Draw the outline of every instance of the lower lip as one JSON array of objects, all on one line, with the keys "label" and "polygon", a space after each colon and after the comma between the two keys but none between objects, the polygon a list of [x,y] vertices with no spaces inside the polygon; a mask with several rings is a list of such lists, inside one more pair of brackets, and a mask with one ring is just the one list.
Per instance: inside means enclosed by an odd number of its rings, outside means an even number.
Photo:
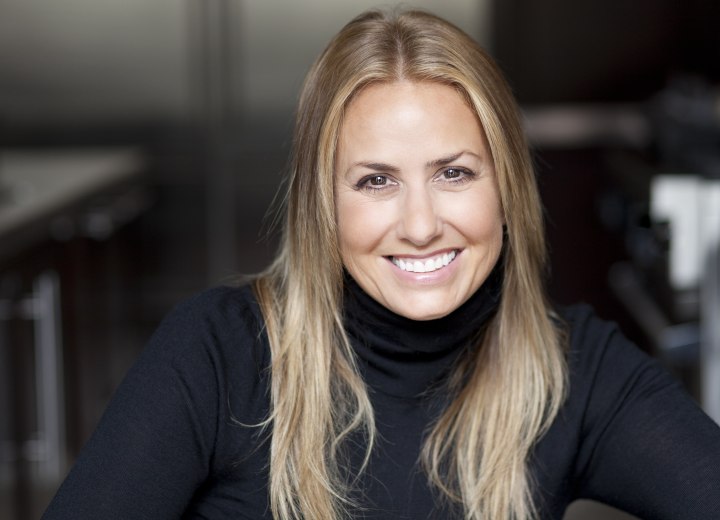
[{"label": "lower lip", "polygon": [[457,251],[455,257],[448,265],[434,271],[422,273],[405,271],[401,269],[393,263],[391,259],[387,259],[396,275],[401,281],[414,284],[429,285],[441,284],[448,280],[455,272],[458,268],[458,264],[462,255],[462,251]]}]

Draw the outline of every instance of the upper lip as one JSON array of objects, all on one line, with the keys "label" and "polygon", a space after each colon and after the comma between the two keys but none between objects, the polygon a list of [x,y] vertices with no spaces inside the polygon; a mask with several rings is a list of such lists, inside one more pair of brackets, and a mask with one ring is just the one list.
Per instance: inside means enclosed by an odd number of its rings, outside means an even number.
[{"label": "upper lip", "polygon": [[430,253],[418,254],[400,254],[388,255],[389,258],[398,258],[418,260],[425,260],[436,257],[440,255],[454,251],[458,253],[462,250],[458,248],[454,248],[450,247],[434,251]]}]

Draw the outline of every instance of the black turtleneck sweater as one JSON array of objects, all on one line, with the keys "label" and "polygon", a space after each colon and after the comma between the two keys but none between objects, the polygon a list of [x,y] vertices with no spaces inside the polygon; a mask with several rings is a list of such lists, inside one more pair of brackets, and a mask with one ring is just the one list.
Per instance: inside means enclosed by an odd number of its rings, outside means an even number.
[{"label": "black turtleneck sweater", "polygon": [[[443,382],[459,357],[474,345],[487,320],[498,308],[501,285],[501,274],[497,268],[474,296],[447,317],[428,321],[415,321],[393,313],[366,294],[350,277],[346,277],[345,306],[345,326],[357,356],[361,373],[369,389],[378,431],[378,440],[366,473],[362,475],[359,487],[366,506],[361,518],[400,518],[405,519],[462,517],[461,512],[455,512],[430,489],[418,461],[424,435],[441,411],[445,396]],[[359,466],[361,453],[355,453],[354,466]]]},{"label": "black turtleneck sweater", "polygon": [[[267,491],[268,433],[251,426],[268,416],[270,354],[259,308],[250,288],[212,289],[181,305],[165,320],[117,392],[100,423],[43,518],[50,519],[270,519]],[[568,360],[571,392],[556,421],[535,448],[530,465],[535,482],[534,497],[544,519],[561,519],[566,506],[575,498],[593,498],[651,520],[720,518],[720,430],[659,366],[623,338],[614,325],[597,320],[588,307],[574,307],[560,311],[570,330]],[[349,279],[345,296],[345,323],[375,410],[379,439],[366,472],[361,475],[353,495],[363,506],[353,512],[355,518],[382,519],[463,518],[459,510],[438,499],[417,462],[424,434],[443,407],[442,380],[495,311],[500,296],[499,276],[496,272],[476,294],[449,317],[421,323],[395,315],[368,296]],[[350,462],[357,469],[363,449],[350,442]]]}]

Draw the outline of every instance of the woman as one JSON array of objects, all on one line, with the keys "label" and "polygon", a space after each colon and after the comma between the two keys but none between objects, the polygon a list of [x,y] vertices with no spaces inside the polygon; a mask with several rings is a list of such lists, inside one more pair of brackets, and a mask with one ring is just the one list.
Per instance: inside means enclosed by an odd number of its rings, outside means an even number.
[{"label": "woman", "polygon": [[300,98],[281,250],[274,264],[248,287],[212,289],[178,308],[165,321],[115,397],[98,428],[44,518],[445,518],[492,519],[561,518],[568,503],[578,497],[596,498],[647,518],[720,518],[720,431],[655,363],[628,344],[612,326],[597,320],[583,307],[553,311],[545,299],[541,281],[545,255],[540,203],[516,106],[496,66],[475,43],[455,27],[432,15],[416,12],[389,15],[371,11],[353,20],[332,40],[309,73]]}]

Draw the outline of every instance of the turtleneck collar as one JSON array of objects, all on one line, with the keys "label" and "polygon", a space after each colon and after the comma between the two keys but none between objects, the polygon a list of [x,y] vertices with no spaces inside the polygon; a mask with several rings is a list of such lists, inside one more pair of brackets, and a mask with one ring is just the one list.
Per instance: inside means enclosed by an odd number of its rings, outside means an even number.
[{"label": "turtleneck collar", "polygon": [[438,319],[423,321],[415,321],[396,314],[372,298],[346,273],[345,280],[344,303],[346,329],[357,355],[361,371],[370,389],[396,397],[409,398],[421,396],[447,374],[451,366],[487,321],[495,312],[500,302],[503,274],[501,258],[484,284],[460,307],[448,315]]}]

